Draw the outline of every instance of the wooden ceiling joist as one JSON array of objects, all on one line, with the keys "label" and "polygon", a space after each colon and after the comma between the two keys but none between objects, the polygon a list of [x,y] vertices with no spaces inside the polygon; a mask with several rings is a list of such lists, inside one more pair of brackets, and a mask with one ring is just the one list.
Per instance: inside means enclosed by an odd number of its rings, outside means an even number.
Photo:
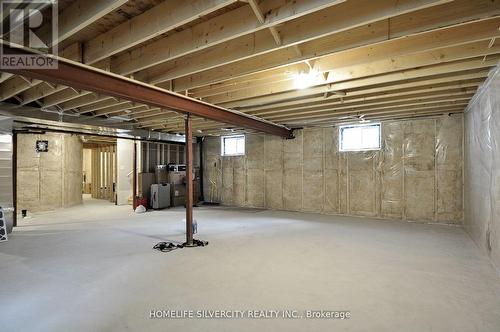
[{"label": "wooden ceiling joist", "polygon": [[[418,49],[416,45],[420,45],[410,38],[404,41],[410,44],[414,42],[413,50],[407,46],[406,50],[410,55],[391,58],[389,60],[371,61],[369,65],[360,65],[343,68],[344,64],[356,63],[362,60],[352,60],[369,51],[363,48],[353,51],[342,52],[335,56],[323,61],[323,59],[318,60],[315,65],[319,68],[332,68],[335,64],[337,68],[330,70],[330,74],[331,79],[320,83],[328,84],[348,79],[354,79],[364,76],[368,73],[372,75],[406,69],[418,66],[418,67],[461,59],[500,53],[500,46],[487,47],[491,41],[487,40],[440,49],[429,53],[422,53],[412,54],[411,52]],[[214,88],[210,90],[215,96],[206,97],[204,100],[217,104],[235,100],[248,99],[256,96],[277,93],[295,89],[293,78],[286,81],[271,82],[264,86],[255,86],[251,84],[244,84],[237,92],[235,85],[230,85],[233,91],[227,92],[218,88]],[[397,43],[393,43],[387,47],[381,48],[380,52],[385,51],[389,58],[395,52],[390,49],[397,49],[396,54],[401,52],[396,48]],[[498,29],[489,28],[499,21],[498,20],[481,22],[493,33]],[[193,97],[199,97],[195,89],[193,93]],[[423,43],[424,47],[429,47],[428,44]],[[368,50],[374,52],[372,46]],[[435,38],[431,35],[426,38]],[[463,30],[457,30],[462,34]]]},{"label": "wooden ceiling joist", "polygon": [[440,98],[460,95],[473,93],[477,90],[478,82],[466,88],[447,88],[444,90],[434,90],[430,89],[422,91],[418,91],[411,93],[396,94],[392,96],[386,96],[367,98],[366,97],[343,100],[338,100],[326,103],[322,103],[314,105],[297,108],[293,108],[274,110],[258,111],[249,113],[254,115],[263,117],[284,116],[291,114],[310,114],[319,113],[325,110],[334,109],[336,110],[357,108],[358,109],[368,107],[375,105],[381,105],[389,102],[399,102],[416,100],[421,101],[428,99]]},{"label": "wooden ceiling joist", "polygon": [[47,108],[56,105],[58,105],[75,98],[75,95],[79,97],[85,94],[87,92],[80,92],[74,89],[70,88],[67,88],[63,90],[55,93],[54,93],[43,98],[42,103],[43,107]]},{"label": "wooden ceiling joist", "polygon": [[[456,46],[427,50],[423,49],[419,52],[406,55],[393,55],[388,48],[387,53],[387,59],[360,60],[355,62],[349,61],[351,55],[358,53],[349,51],[339,53],[328,61],[318,61],[317,67],[317,85],[341,81],[349,78],[354,79],[368,74],[374,75],[402,70],[410,68],[442,63],[500,53],[500,45],[489,47],[490,39],[482,41],[469,43]],[[229,81],[225,84],[214,86],[210,89],[191,89],[193,97],[216,103],[222,103],[227,100],[250,99],[252,95],[269,94],[262,92],[268,90],[274,93],[296,89],[294,82],[295,76],[293,72],[294,68],[285,67],[274,71],[269,80],[242,81],[237,79]],[[320,64],[326,69],[323,73],[328,73],[327,79],[320,75]],[[370,52],[371,48],[367,48],[362,51]],[[262,75],[251,75],[259,79]]]},{"label": "wooden ceiling joist", "polygon": [[113,99],[112,97],[99,95],[100,94],[94,94],[86,91],[79,94],[77,98],[72,99],[62,103],[59,105],[61,109],[65,110],[70,110],[75,109],[103,101]]},{"label": "wooden ceiling joist", "polygon": [[274,121],[278,121],[281,123],[299,119],[303,120],[308,119],[313,119],[327,117],[334,113],[335,114],[342,114],[342,115],[355,113],[364,114],[371,111],[380,110],[396,109],[410,106],[421,107],[426,107],[426,105],[445,104],[467,103],[474,94],[474,93],[463,94],[463,92],[455,95],[450,95],[446,97],[425,98],[404,100],[389,102],[378,104],[347,107],[333,107],[329,109],[327,108],[315,111],[308,111],[285,114],[271,115],[265,117]]},{"label": "wooden ceiling joist", "polygon": [[40,84],[25,91],[20,95],[21,105],[25,105],[37,100],[42,99],[67,88],[60,85],[55,86],[48,84]]},{"label": "wooden ceiling joist", "polygon": [[58,14],[58,37],[56,40],[46,37],[51,35],[49,30],[53,28],[50,23],[44,25],[40,28],[38,33],[46,43],[51,44],[60,43],[103,17],[126,3],[129,0],[94,0],[90,1],[86,0],[77,0]]},{"label": "wooden ceiling joist", "polygon": [[[394,39],[448,28],[457,25],[443,23],[440,17],[435,15],[436,10],[431,8],[394,17],[389,20],[383,19],[370,24],[357,27],[351,26],[340,32],[333,30],[330,36],[312,40],[301,44],[302,56],[298,57],[294,49],[287,48],[251,57],[243,57],[239,48],[243,48],[244,44],[234,47],[223,47],[227,52],[222,54],[216,48],[210,53],[200,53],[197,58],[191,57],[184,60],[171,63],[169,68],[158,68],[150,75],[143,78],[138,74],[138,78],[157,82],[156,76],[161,76],[165,79],[173,79],[174,91],[181,91],[261,72],[307,60],[314,60],[318,57]],[[470,14],[461,10],[456,11],[449,8],[439,8],[454,13],[453,19],[450,18],[450,22],[459,22],[459,24],[485,19],[486,12],[493,12],[500,16],[500,5],[488,1],[488,11],[479,5],[475,8],[475,1],[469,1]],[[224,61],[231,52],[235,52],[241,57],[234,63]],[[414,20],[420,21],[428,17],[429,21],[421,26],[415,26]],[[217,66],[201,65],[213,61]],[[464,37],[474,30],[470,29]],[[349,20],[344,18],[340,21]],[[375,4],[379,2],[370,1]]]},{"label": "wooden ceiling joist", "polygon": [[369,100],[393,96],[417,93],[429,91],[429,92],[457,88],[461,88],[480,85],[484,81],[488,74],[488,69],[472,73],[466,72],[448,76],[414,81],[405,83],[387,86],[382,86],[360,89],[352,89],[347,92],[347,97],[333,94],[329,95],[325,98],[325,94],[298,99],[245,108],[240,109],[246,113],[271,111],[293,109],[297,108],[300,109],[325,103],[333,103],[339,101],[348,100],[352,98],[357,98],[369,101]]},{"label": "wooden ceiling joist", "polygon": [[[282,65],[313,58],[317,56],[317,52],[305,45],[301,49],[301,55],[297,55],[295,45],[341,33],[354,28],[364,27],[378,21],[384,21],[393,16],[404,14],[414,10],[425,8],[444,3],[441,1],[423,0],[425,1],[364,0],[355,2],[348,1],[322,11],[311,14],[292,21],[288,21],[278,27],[283,40],[280,45],[276,45],[275,41],[267,31],[260,31],[227,41],[217,47],[213,47],[202,52],[193,53],[178,60],[168,62],[163,65],[153,67],[149,70],[137,73],[138,78],[155,84],[197,73],[210,69],[215,70],[233,63],[237,67],[242,60],[262,57],[266,59],[270,57],[267,53],[272,52],[283,56]],[[180,82],[174,84],[175,91],[184,90],[184,85]],[[365,37],[373,43],[374,39],[372,27],[368,27],[371,33]],[[241,66],[241,71],[237,71],[239,75],[246,74],[245,66]],[[387,31],[379,37],[387,39]],[[385,21],[382,29],[387,30],[387,24]],[[192,84],[189,88],[197,86]],[[263,65],[267,61],[261,61]]]},{"label": "wooden ceiling joist", "polygon": [[[93,68],[63,59],[58,59],[58,69],[9,69],[8,72],[54,83],[103,94],[122,99],[154,106],[172,109],[182,113],[195,115],[214,120],[221,121],[275,135],[286,137],[292,137],[292,132],[285,127],[216,106],[179,95],[159,88]],[[19,54],[21,51],[4,45],[4,52],[8,54]],[[22,51],[26,54],[34,54],[27,51]]]},{"label": "wooden ceiling joist", "polygon": [[[500,35],[498,28],[500,21],[500,17],[492,19],[423,33],[402,38],[394,39],[372,45],[360,47],[350,47],[346,50],[341,49],[321,57],[315,55],[313,68],[319,72],[324,72],[338,68],[372,61],[385,60],[391,57],[407,55],[414,53],[461,45],[478,41],[487,41]],[[294,56],[285,52],[273,52],[257,58],[239,61],[235,63],[212,69],[174,80],[174,90],[190,90],[194,88],[225,80],[248,75],[261,73],[265,75],[265,71],[281,66],[283,71],[288,70],[284,66],[295,63]],[[346,36],[347,42],[352,45],[353,39]],[[310,51],[315,53],[314,48]],[[338,48],[339,44],[334,47]]]},{"label": "wooden ceiling joist", "polygon": [[116,116],[120,115],[121,112],[128,111],[124,114],[128,114],[130,112],[139,112],[143,110],[147,110],[149,106],[145,105],[136,104],[129,102],[125,103],[127,104],[113,106],[94,111],[93,110],[94,117],[101,116]]},{"label": "wooden ceiling joist", "polygon": [[[468,72],[460,72],[455,75],[451,74],[435,76],[429,79],[408,80],[391,86],[378,85],[349,92],[348,97],[342,97],[336,96],[325,101],[321,96],[321,102],[334,104],[349,105],[350,101],[355,101],[359,102],[365,100],[367,104],[371,101],[383,100],[385,98],[407,96],[414,94],[422,94],[426,92],[433,93],[433,91],[441,91],[474,87],[480,84],[488,74],[488,70],[482,70],[474,73]],[[137,117],[144,123],[148,122],[163,121],[167,119],[166,115],[154,112],[151,114],[147,114]],[[266,118],[267,113],[265,107],[253,107],[255,108],[245,109],[245,112]],[[287,112],[287,107],[279,107],[280,103],[274,107],[269,107],[271,113]],[[302,107],[307,110],[312,104]],[[301,99],[296,99],[293,103],[299,103]]]},{"label": "wooden ceiling joist", "polygon": [[175,34],[155,41],[126,53],[120,54],[112,60],[112,72],[127,75],[194,52],[206,48],[217,45],[228,40],[253,33],[317,11],[336,5],[345,0],[300,0],[285,2],[281,0],[266,1],[262,11],[267,13],[265,24],[261,24],[256,18],[250,6],[244,6],[225,14],[218,16]]},{"label": "wooden ceiling joist", "polygon": [[172,0],[163,2],[140,15],[129,20],[85,43],[84,63],[88,64],[92,64],[154,38],[166,32],[170,31],[210,13],[236,2],[236,0],[197,0],[193,1],[177,0]]},{"label": "wooden ceiling joist", "polygon": [[443,64],[412,68],[402,71],[366,77],[318,86],[307,89],[297,90],[271,95],[264,95],[246,100],[225,103],[221,103],[224,107],[231,108],[246,106],[254,106],[292,99],[294,99],[337,91],[342,91],[379,84],[394,84],[403,83],[407,80],[422,78],[429,76],[439,75],[475,69],[480,70],[494,66],[498,63],[499,57],[497,56],[485,60],[484,57],[472,58],[472,59],[456,61]]}]

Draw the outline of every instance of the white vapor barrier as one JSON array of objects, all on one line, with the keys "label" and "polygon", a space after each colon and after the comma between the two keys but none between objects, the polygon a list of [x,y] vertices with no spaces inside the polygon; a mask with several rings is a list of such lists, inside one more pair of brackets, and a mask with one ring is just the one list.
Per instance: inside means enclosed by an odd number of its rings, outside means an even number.
[{"label": "white vapor barrier", "polygon": [[[36,212],[50,211],[82,204],[83,144],[79,136],[75,135],[58,133],[48,133],[44,134],[18,134],[17,145],[18,149],[17,158],[17,207],[18,213],[25,208],[29,213]],[[37,152],[35,147],[38,140],[48,141],[48,152]]]},{"label": "white vapor barrier", "polygon": [[489,255],[496,267],[500,270],[500,73],[497,69],[486,83],[469,106],[465,115],[465,212],[464,222],[466,229],[477,244]]},{"label": "white vapor barrier", "polygon": [[338,127],[318,128],[306,128],[295,132],[296,139],[284,140],[276,136],[250,134],[246,136],[246,152],[244,156],[220,156],[220,138],[207,137],[203,143],[204,163],[204,196],[206,201],[218,202],[224,205],[331,214],[350,215],[424,222],[463,224],[463,115],[454,115],[416,120],[382,122],[382,146],[380,150],[356,152],[340,152],[338,145]]},{"label": "white vapor barrier", "polygon": [[6,220],[12,220],[13,204],[13,191],[12,168],[12,148],[13,150],[12,141],[12,119],[6,117],[0,116],[0,207],[5,208]]}]

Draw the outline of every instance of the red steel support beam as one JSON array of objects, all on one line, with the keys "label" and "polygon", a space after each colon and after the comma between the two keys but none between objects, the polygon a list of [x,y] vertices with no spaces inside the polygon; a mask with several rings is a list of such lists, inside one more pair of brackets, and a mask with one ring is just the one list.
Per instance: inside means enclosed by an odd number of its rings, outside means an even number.
[{"label": "red steel support beam", "polygon": [[3,71],[53,83],[115,97],[156,107],[164,108],[236,126],[287,138],[293,138],[292,131],[284,126],[279,125],[238,112],[230,110],[207,103],[138,81],[61,58],[38,54],[29,50],[13,48],[5,44],[2,44],[4,54],[10,55],[15,54],[37,55],[48,59],[58,60],[58,69],[1,69]]},{"label": "red steel support beam", "polygon": [[186,246],[193,246],[193,179],[193,155],[192,132],[192,125],[191,116],[188,114],[185,119],[185,131],[186,143],[185,147],[186,159],[186,222]]},{"label": "red steel support beam", "polygon": [[137,188],[137,143],[134,139],[133,144],[133,189],[132,187],[133,195],[132,197],[133,201],[133,206],[134,210],[136,206]]}]

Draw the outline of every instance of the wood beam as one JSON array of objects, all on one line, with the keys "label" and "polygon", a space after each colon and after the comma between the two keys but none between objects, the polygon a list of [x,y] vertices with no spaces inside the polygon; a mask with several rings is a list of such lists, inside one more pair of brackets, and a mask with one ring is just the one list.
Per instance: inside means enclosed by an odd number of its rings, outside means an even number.
[{"label": "wood beam", "polygon": [[[128,114],[125,112],[121,112],[116,115],[127,115],[132,119],[137,120],[142,116],[145,114],[150,114],[154,112],[163,114],[167,111],[161,109],[157,107],[151,107],[146,105],[146,108],[142,109],[143,108],[138,109],[134,109],[132,113]],[[171,111],[175,114],[177,114],[176,112]]]},{"label": "wood beam", "polygon": [[123,100],[118,100],[115,98],[111,97],[107,97],[107,98],[97,102],[84,106],[78,108],[78,114],[83,114],[92,112],[108,108],[114,106],[120,106],[129,105],[130,103],[129,101]]},{"label": "wood beam", "polygon": [[13,76],[12,74],[3,72],[0,72],[0,83],[3,83],[4,82]]},{"label": "wood beam", "polygon": [[302,113],[283,115],[279,117],[266,116],[263,118],[283,123],[288,123],[291,121],[302,120],[307,121],[319,118],[331,117],[333,115],[350,115],[357,114],[361,115],[375,111],[386,112],[384,111],[395,110],[401,111],[408,108],[423,108],[430,107],[430,105],[437,105],[460,104],[458,105],[467,104],[473,95],[470,94],[456,97],[456,99],[448,98],[449,99],[435,98],[434,100],[430,99],[427,100],[423,98],[421,101],[417,100],[405,102],[400,102],[388,103],[364,108],[362,107],[345,110],[334,108],[318,113],[311,114],[307,113]]},{"label": "wood beam", "polygon": [[90,1],[86,0],[77,0],[67,8],[60,12],[58,18],[58,38],[56,41],[52,41],[46,36],[50,36],[51,24],[43,25],[39,30],[38,35],[48,44],[55,44],[60,43],[70,37],[114,10],[125,4],[129,0],[94,0]]},{"label": "wood beam", "polygon": [[43,107],[47,108],[48,107],[60,104],[72,99],[79,97],[85,94],[85,92],[80,92],[72,88],[68,88],[66,89],[61,91],[50,95],[44,98],[42,102]]},{"label": "wood beam", "polygon": [[127,115],[132,113],[133,112],[134,113],[149,109],[147,105],[143,105],[131,103],[130,102],[127,104],[121,105],[117,105],[99,110],[95,111],[94,113],[94,117],[101,116],[110,116]]},{"label": "wood beam", "polygon": [[[467,25],[468,29],[458,26],[441,28],[443,23],[436,18],[434,24],[434,31],[426,29],[429,25],[422,27],[420,31],[415,32],[416,28],[411,21],[406,25],[400,24],[398,30],[393,32],[393,28],[388,29],[387,20],[380,21],[353,29],[301,44],[302,56],[297,56],[295,49],[291,47],[283,48],[277,51],[262,53],[250,49],[250,53],[245,54],[247,47],[243,44],[227,48],[214,49],[198,54],[197,58],[189,57],[170,62],[164,66],[159,66],[138,74],[138,78],[156,83],[166,80],[174,79],[174,91],[189,90],[202,86],[261,72],[307,60],[337,54],[341,52],[369,46],[375,43],[382,44],[385,40],[389,45],[405,37],[410,37],[417,42],[419,33],[423,35],[419,41],[429,43],[428,48],[433,47],[457,45],[461,43],[490,39],[497,35],[491,30],[487,31],[488,23],[480,22],[472,22]],[[457,21],[464,20],[468,17],[461,16],[456,18]],[[494,29],[495,22],[483,19],[482,21],[488,21]],[[446,40],[447,31],[453,39]],[[402,49],[400,54],[412,52]],[[468,30],[460,36],[460,30]],[[426,36],[431,38],[427,41],[422,41]],[[476,15],[486,15],[483,11]],[[225,49],[226,53],[221,53],[221,49]],[[438,39],[434,43],[433,36]],[[415,45],[412,49],[419,45]]]},{"label": "wood beam", "polygon": [[77,97],[59,104],[60,108],[65,111],[75,109],[89,105],[99,102],[108,100],[113,99],[112,97],[95,94],[86,91],[74,96]]},{"label": "wood beam", "polygon": [[168,37],[160,39],[131,51],[117,56],[112,62],[112,71],[124,75],[136,72],[150,67],[188,54],[206,48],[217,45],[223,42],[283,23],[328,7],[335,5],[345,0],[297,0],[283,4],[283,0],[272,0],[266,2],[261,9],[268,14],[265,24],[261,24],[256,19],[250,6],[245,6],[218,16]]},{"label": "wood beam", "polygon": [[[401,83],[395,82],[394,85],[371,87],[367,89],[356,90],[349,93],[347,98],[339,97],[325,99],[323,98],[319,99],[321,103],[316,102],[299,105],[292,104],[291,107],[280,107],[264,109],[257,107],[243,110],[253,115],[263,116],[283,113],[298,110],[313,111],[315,107],[331,107],[348,108],[352,109],[354,106],[375,105],[381,104],[385,102],[405,99],[413,100],[416,98],[442,96],[449,96],[450,92],[465,91],[469,88],[475,89],[481,83],[488,74],[488,70],[483,70],[479,76],[469,74],[457,75]],[[153,113],[136,119],[142,124],[147,124],[156,123],[170,118],[160,113]],[[474,79],[469,79],[471,78],[478,77]]]},{"label": "wood beam", "polygon": [[443,106],[448,107],[452,106],[455,107],[461,107],[465,108],[473,95],[469,95],[462,98],[451,99],[445,99],[418,103],[402,103],[397,105],[360,109],[354,112],[352,111],[341,111],[337,112],[333,109],[322,114],[303,116],[305,115],[289,116],[275,120],[288,124],[297,123],[297,121],[311,122],[313,121],[327,119],[336,116],[344,116],[368,114],[375,111],[384,112],[395,111],[399,112],[406,108],[413,110],[425,109],[439,107]]},{"label": "wood beam", "polygon": [[[414,118],[420,116],[438,115],[452,113],[462,113],[467,105],[466,101],[465,103],[452,105],[438,105],[426,107],[414,107],[405,109],[385,111],[369,113],[364,113],[364,119],[381,120],[386,119],[403,117]],[[327,117],[320,119],[314,120],[290,121],[289,123],[294,126],[312,126],[337,123],[356,122],[360,121],[354,116],[347,116],[343,115],[335,116]]]},{"label": "wood beam", "polygon": [[476,82],[471,84],[467,87],[453,88],[448,87],[438,88],[433,88],[414,91],[407,91],[403,93],[396,93],[387,95],[366,97],[356,97],[348,99],[343,99],[321,103],[316,103],[312,105],[291,108],[257,111],[249,113],[258,116],[276,116],[294,114],[310,114],[321,113],[322,111],[334,109],[338,110],[345,109],[347,110],[364,108],[376,105],[382,105],[387,103],[408,101],[433,99],[442,97],[459,96],[466,94],[474,93],[480,83]]},{"label": "wood beam", "polygon": [[67,87],[59,85],[54,86],[44,82],[44,83],[33,87],[21,93],[20,97],[22,106],[46,97],[63,90],[67,88]]},{"label": "wood beam", "polygon": [[[357,88],[346,91],[348,97],[361,97],[366,98],[370,96],[377,96],[382,97],[385,95],[408,91],[419,91],[422,89],[429,88],[454,86],[458,88],[464,87],[466,83],[482,83],[489,74],[489,68],[477,70],[465,71],[447,74],[407,80],[405,82],[397,81],[393,84],[389,83],[383,83],[379,85]],[[304,97],[299,99],[293,99],[285,101],[279,101],[258,106],[240,107],[238,109],[243,112],[262,111],[268,110],[283,109],[290,107],[299,107],[310,103],[319,102],[325,102],[325,100],[342,100],[343,96],[332,95],[328,94],[329,97],[325,98],[324,93]]]},{"label": "wood beam", "polygon": [[[475,58],[487,55],[492,55],[500,53],[500,46],[492,48],[477,48],[475,44],[469,47],[468,45],[449,48],[429,52],[425,52],[391,58],[390,52],[387,59],[362,64],[343,67],[342,63],[338,63],[337,67],[333,69],[333,63],[329,64],[332,69],[327,71],[331,74],[326,81],[321,77],[317,77],[314,87],[316,86],[377,75],[415,68],[453,62],[471,58]],[[289,80],[274,84],[252,87],[251,89],[234,91],[224,94],[204,98],[205,101],[218,104],[234,101],[257,97],[263,95],[276,94],[296,90],[297,86],[294,80]],[[348,55],[344,58],[348,60]]]},{"label": "wood beam", "polygon": [[[209,100],[211,96],[219,95],[223,94],[227,96],[236,91],[248,91],[267,86],[269,91],[278,92],[271,87],[277,84],[286,84],[283,82],[288,81],[290,89],[294,89],[293,83],[296,73],[308,70],[304,64],[297,64],[260,73],[229,80],[221,83],[213,84],[200,88],[191,90],[192,96],[196,98],[202,98],[205,100]],[[440,57],[441,62],[447,62],[462,59],[500,53],[500,46],[489,46],[490,40],[485,40],[452,47],[448,47],[429,52],[428,55]],[[377,61],[364,67],[360,66],[349,66],[354,62],[360,62],[349,57],[355,52],[345,51],[338,55],[339,59],[334,71],[324,71],[330,75],[326,78],[318,74],[318,83],[335,81],[331,76],[335,75],[339,79],[350,76],[345,73],[345,68],[358,68],[352,71],[357,74],[355,76],[360,73],[360,68],[365,68],[370,75],[375,74],[370,71],[377,63],[381,65],[384,61]],[[409,61],[420,58],[422,62],[426,57],[413,54],[404,57],[397,57],[397,61],[386,63],[386,72],[403,69],[401,68],[411,65]],[[392,55],[388,51],[388,58]],[[366,61],[370,62],[369,57]]]},{"label": "wood beam", "polygon": [[[288,58],[292,57],[294,62],[307,59],[318,54],[315,50],[305,47],[308,51],[304,54],[297,55],[296,45],[358,27],[363,27],[377,21],[384,21],[378,29],[376,36],[382,41],[390,37],[386,20],[391,17],[407,13],[416,10],[443,3],[439,1],[426,0],[422,1],[406,0],[402,1],[388,0],[373,1],[369,0],[363,0],[355,2],[349,1],[338,5],[285,23],[279,26],[281,36],[279,45],[277,47],[275,40],[269,36],[268,31],[257,31],[226,42],[216,48],[211,48],[174,61],[170,61],[161,65],[157,65],[145,71],[138,74],[138,78],[155,84],[199,72],[205,70],[212,69],[246,59],[261,56],[272,51],[282,50]],[[371,42],[375,41],[372,27],[366,27],[371,32],[364,37]],[[174,85],[175,91],[181,91],[181,88]],[[336,43],[327,43],[331,47]],[[346,43],[345,37],[341,42]]]},{"label": "wood beam", "polygon": [[14,76],[9,79],[3,83],[0,88],[0,102],[13,97],[19,94],[28,89],[34,85],[41,83],[41,81],[35,79],[31,79],[18,76]]},{"label": "wood beam", "polygon": [[237,1],[235,0],[196,0],[192,1],[178,0],[170,0],[164,2],[102,34],[84,44],[85,52],[84,63],[88,64],[92,64],[149,40],[158,36],[220,9]]},{"label": "wood beam", "polygon": [[[257,18],[261,24],[265,24],[265,16],[262,12],[256,0],[248,0],[248,2]],[[280,46],[282,43],[279,33],[274,26],[270,26],[272,27],[269,27],[269,30],[274,39],[277,46]]]},{"label": "wood beam", "polygon": [[132,118],[141,122],[145,122],[159,119],[163,120],[165,119],[180,118],[179,114],[176,113],[171,111],[159,110],[161,111],[155,111],[151,113],[148,112],[147,114],[138,116],[133,115]]},{"label": "wood beam", "polygon": [[[49,82],[70,86],[74,88],[99,93],[126,100],[163,108],[173,109],[181,113],[194,115],[218,121],[222,121],[274,135],[285,137],[292,137],[292,132],[287,128],[234,111],[229,110],[206,103],[137,81],[64,59],[51,57],[58,60],[58,69],[49,70],[45,69],[10,69],[5,71]],[[12,48],[3,44],[5,54],[19,54],[21,50]],[[23,50],[22,52],[29,55],[32,51]],[[38,55],[44,57],[48,56]]]},{"label": "wood beam", "polygon": [[336,82],[301,90],[297,90],[270,95],[265,95],[249,99],[239,101],[223,103],[221,105],[228,108],[245,107],[255,106],[289,100],[338,91],[343,91],[351,89],[357,89],[375,85],[404,83],[409,80],[420,79],[431,76],[445,75],[470,70],[482,70],[496,66],[500,57],[497,55],[493,55],[484,61],[483,57],[474,58],[466,60],[458,61],[442,64],[434,65],[418,68],[418,67],[396,72],[369,77],[365,77],[344,81]]}]

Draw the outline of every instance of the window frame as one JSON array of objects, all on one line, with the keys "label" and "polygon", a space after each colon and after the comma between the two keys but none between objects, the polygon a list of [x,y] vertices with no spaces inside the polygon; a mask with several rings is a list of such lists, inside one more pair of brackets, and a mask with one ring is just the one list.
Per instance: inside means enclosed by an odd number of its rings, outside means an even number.
[{"label": "window frame", "polygon": [[[246,152],[246,136],[243,134],[239,134],[235,135],[231,135],[221,136],[221,156],[223,157],[240,156],[244,156]],[[226,139],[230,138],[242,138],[243,140],[243,151],[242,153],[230,154],[226,154],[225,151],[225,139]]]},{"label": "window frame", "polygon": [[[339,126],[338,143],[339,152],[359,152],[374,151],[378,151],[382,149],[382,123],[378,122],[373,123],[369,122],[371,123],[361,124],[348,124]],[[357,149],[344,149],[342,146],[343,139],[342,138],[344,130],[350,128],[354,128],[356,127],[378,127],[379,131],[379,138],[378,147],[374,147]]]}]

